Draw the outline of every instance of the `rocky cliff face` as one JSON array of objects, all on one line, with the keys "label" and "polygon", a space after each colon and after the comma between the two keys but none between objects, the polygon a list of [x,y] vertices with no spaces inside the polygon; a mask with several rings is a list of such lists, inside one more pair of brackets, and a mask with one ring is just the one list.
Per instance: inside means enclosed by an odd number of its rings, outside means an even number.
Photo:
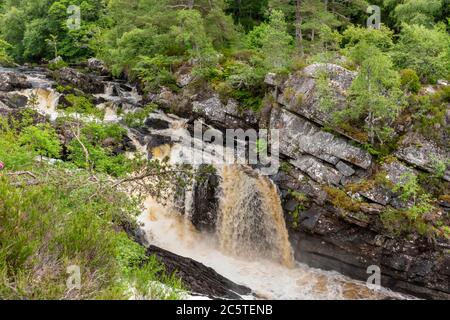
[{"label": "rocky cliff face", "polygon": [[[431,239],[416,233],[396,235],[386,229],[381,217],[386,210],[407,208],[413,204],[404,201],[393,186],[404,183],[405,175],[419,176],[425,172],[433,172],[436,161],[448,163],[449,152],[411,130],[403,138],[389,161],[379,164],[359,144],[358,139],[341,132],[326,132],[322,126],[329,122],[331,116],[320,109],[317,90],[317,78],[324,69],[330,77],[332,90],[337,102],[337,108],[345,103],[346,94],[356,74],[341,67],[330,64],[315,64],[281,82],[273,75],[267,76],[268,96],[277,98],[260,113],[242,110],[236,101],[223,102],[215,92],[194,94],[188,86],[179,95],[166,91],[154,96],[154,101],[176,112],[178,103],[183,100],[183,115],[188,114],[191,119],[201,118],[220,129],[235,128],[267,128],[280,130],[280,151],[284,164],[279,173],[272,177],[279,187],[296,259],[311,266],[340,272],[351,277],[365,281],[368,277],[367,268],[373,264],[381,268],[383,286],[425,298],[450,299],[450,241],[443,236]],[[193,214],[193,220],[200,229],[213,230],[215,218],[207,209]],[[427,218],[432,223],[438,216],[448,222],[449,202],[441,199]],[[449,180],[449,169],[448,164],[442,179],[442,184]],[[206,187],[209,201],[214,204],[214,192]],[[448,185],[444,185],[444,193],[449,193]]]}]

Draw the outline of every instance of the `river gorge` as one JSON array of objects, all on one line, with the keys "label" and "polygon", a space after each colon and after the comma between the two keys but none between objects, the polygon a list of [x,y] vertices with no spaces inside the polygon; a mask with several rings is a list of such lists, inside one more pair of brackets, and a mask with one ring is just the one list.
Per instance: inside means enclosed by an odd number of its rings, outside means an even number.
[{"label": "river gorge", "polygon": [[[251,292],[237,295],[243,299],[389,299],[446,298],[450,297],[449,282],[450,271],[449,242],[441,241],[431,247],[420,239],[407,240],[389,235],[380,228],[377,216],[386,206],[395,205],[397,198],[393,192],[378,188],[360,190],[356,196],[363,203],[355,210],[342,210],[332,198],[334,189],[372,177],[376,165],[371,156],[354,141],[343,134],[327,132],[321,128],[326,116],[314,109],[315,102],[311,97],[310,108],[299,109],[294,106],[292,94],[288,95],[288,86],[308,97],[314,85],[314,66],[305,71],[303,78],[292,76],[280,92],[279,85],[267,80],[268,90],[278,98],[264,115],[256,116],[248,111],[242,111],[231,101],[222,102],[215,93],[173,93],[168,89],[153,95],[144,94],[133,84],[67,68],[54,72],[38,68],[0,69],[2,96],[0,109],[33,108],[53,121],[65,114],[57,107],[64,95],[55,89],[57,83],[68,84],[94,97],[97,108],[104,111],[104,122],[119,123],[124,126],[122,115],[142,107],[149,100],[161,107],[147,118],[143,129],[127,128],[132,147],[127,156],[141,155],[150,159],[167,158],[174,164],[183,162],[201,149],[188,150],[181,142],[183,137],[191,136],[194,121],[201,120],[204,126],[218,130],[229,128],[275,128],[288,130],[280,138],[280,151],[284,165],[277,173],[270,176],[262,175],[258,167],[238,163],[218,164],[204,182],[197,182],[163,204],[149,195],[139,220],[141,224],[141,242],[198,262],[238,285],[249,288]],[[428,170],[428,161],[421,153],[441,155],[446,152],[425,142],[421,145],[425,150],[416,150],[408,144],[396,152],[397,160],[382,167],[394,181],[405,170]],[[382,287],[367,285],[366,281],[371,275],[367,268],[374,265],[380,267]],[[335,67],[338,86],[345,87],[351,74],[340,68]],[[219,296],[193,291],[191,297],[223,298]],[[449,204],[442,202],[441,210],[448,212]],[[8,91],[5,83],[14,83]],[[80,115],[87,121],[99,121]]]}]

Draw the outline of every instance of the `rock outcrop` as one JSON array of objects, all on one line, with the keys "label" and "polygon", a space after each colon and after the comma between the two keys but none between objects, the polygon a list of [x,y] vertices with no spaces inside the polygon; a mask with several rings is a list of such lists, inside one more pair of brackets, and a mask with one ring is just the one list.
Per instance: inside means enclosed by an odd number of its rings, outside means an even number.
[{"label": "rock outcrop", "polygon": [[8,92],[17,90],[28,89],[32,87],[31,83],[25,75],[19,73],[11,72],[0,72],[0,91],[4,91]]},{"label": "rock outcrop", "polygon": [[[335,270],[350,277],[364,281],[368,279],[367,267],[375,265],[380,267],[382,285],[397,291],[408,293],[418,297],[434,299],[450,299],[450,256],[447,252],[450,247],[449,243],[441,241],[432,246],[423,238],[406,239],[401,237],[394,237],[385,232],[379,222],[378,214],[386,207],[368,202],[361,207],[360,212],[347,212],[343,215],[340,208],[334,207],[329,201],[329,196],[322,189],[320,185],[305,178],[303,174],[294,168],[290,168],[287,172],[281,172],[273,178],[280,188],[283,195],[283,205],[288,223],[291,239],[295,253],[296,260],[318,268],[329,270]],[[306,198],[301,201],[291,194],[292,190],[301,194]],[[301,208],[297,222],[291,213]]]},{"label": "rock outcrop", "polygon": [[0,102],[4,104],[4,107],[6,107],[14,109],[18,109],[26,107],[28,103],[28,99],[27,97],[23,95],[18,93],[8,92],[9,93],[0,92]]},{"label": "rock outcrop", "polygon": [[147,251],[148,256],[156,256],[163,263],[166,268],[166,272],[170,274],[174,273],[183,280],[193,294],[196,294],[208,297],[214,299],[242,299],[242,296],[251,294],[251,290],[243,286],[236,284],[220,275],[211,268],[207,267],[200,263],[191,259],[180,256],[154,246],[150,246]]},{"label": "rock outcrop", "polygon": [[290,76],[288,80],[282,85],[282,93],[279,95],[278,102],[292,112],[297,113],[317,123],[322,124],[329,122],[330,118],[330,114],[320,109],[317,85],[317,79],[323,73],[327,74],[333,94],[337,102],[337,108],[341,107],[345,104],[346,94],[357,74],[337,65],[331,64],[313,64],[298,72]]},{"label": "rock outcrop", "polygon": [[100,94],[105,92],[105,83],[94,77],[80,72],[74,69],[70,68],[63,68],[56,71],[54,75],[59,84],[66,86],[71,86],[81,90],[86,93],[95,94]]},{"label": "rock outcrop", "polygon": [[290,158],[292,164],[307,174],[314,180],[321,183],[326,183],[338,185],[343,177],[349,177],[357,172],[352,166],[368,169],[372,163],[372,157],[365,151],[352,145],[344,139],[324,131],[318,126],[306,119],[280,108],[273,108],[270,122],[270,128],[280,130],[280,153]]},{"label": "rock outcrop", "polygon": [[253,112],[249,110],[239,110],[239,104],[231,98],[225,106],[217,94],[216,94],[206,100],[200,101],[194,101],[192,107],[192,112],[197,116],[204,117],[206,121],[220,128],[233,129],[245,129],[254,127],[258,125],[258,120]]},{"label": "rock outcrop", "polygon": [[110,72],[108,68],[104,62],[98,59],[94,58],[90,58],[87,62],[87,67],[89,70],[102,76],[110,76]]},{"label": "rock outcrop", "polygon": [[436,173],[440,166],[444,166],[442,170],[443,177],[446,181],[450,181],[450,152],[444,150],[431,141],[416,133],[409,133],[404,136],[395,155],[406,162],[421,169],[432,173]]}]

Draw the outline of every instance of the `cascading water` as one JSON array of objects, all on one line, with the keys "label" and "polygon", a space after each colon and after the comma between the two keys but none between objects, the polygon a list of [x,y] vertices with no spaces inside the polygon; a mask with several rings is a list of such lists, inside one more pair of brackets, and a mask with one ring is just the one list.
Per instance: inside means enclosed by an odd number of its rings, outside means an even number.
[{"label": "cascading water", "polygon": [[275,185],[266,177],[255,175],[255,172],[246,172],[244,168],[237,165],[225,166],[221,169],[221,178],[222,176],[220,207],[217,228],[217,235],[221,249],[227,253],[252,258],[265,257],[289,267],[295,265],[291,246],[289,240],[279,196]]},{"label": "cascading water", "polygon": [[[348,278],[334,272],[327,272],[296,263],[293,258],[279,197],[276,187],[267,177],[263,177],[247,167],[238,165],[231,165],[217,168],[221,179],[221,195],[215,236],[198,232],[190,221],[188,212],[180,212],[170,207],[163,206],[150,197],[145,204],[146,209],[140,219],[151,243],[180,255],[189,257],[206,265],[233,281],[253,289],[258,298],[281,299],[376,299],[390,297],[405,298],[405,296],[383,289],[371,290],[365,284]],[[176,142],[190,134],[185,129],[187,120],[159,112],[151,116],[170,123],[170,128],[163,130],[149,130],[150,134],[170,136],[174,143],[157,147],[152,150],[154,158],[163,158],[169,156],[172,163],[195,156],[196,151]],[[57,106],[60,95],[52,88],[53,82],[47,79],[43,73],[35,72],[25,72],[34,88],[18,92],[27,96],[38,111],[53,118],[58,116]],[[133,88],[121,88],[125,85],[110,82],[105,85],[105,93],[97,96],[107,101],[98,105],[97,108],[109,109],[104,120],[116,122],[121,119],[115,116],[115,111],[120,106],[124,112],[128,112],[127,106],[135,107],[142,99]],[[148,146],[129,129],[129,135],[140,153],[147,154]],[[195,206],[190,192],[186,192],[186,209]]]}]

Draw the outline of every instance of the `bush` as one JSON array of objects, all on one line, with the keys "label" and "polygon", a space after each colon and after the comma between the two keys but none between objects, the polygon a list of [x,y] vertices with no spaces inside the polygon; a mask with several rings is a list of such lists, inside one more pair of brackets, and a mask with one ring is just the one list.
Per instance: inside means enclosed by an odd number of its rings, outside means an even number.
[{"label": "bush", "polygon": [[56,133],[54,129],[50,125],[46,124],[37,124],[39,125],[26,127],[22,132],[19,138],[19,143],[22,145],[27,145],[29,146],[40,155],[52,158],[59,158],[61,151],[61,147],[60,142]]},{"label": "bush", "polygon": [[404,69],[400,71],[400,76],[401,86],[403,90],[409,92],[414,93],[418,93],[421,87],[420,79],[416,72],[414,70],[410,69]]},{"label": "bush", "polygon": [[122,176],[133,171],[133,161],[130,160],[122,153],[117,150],[123,148],[122,143],[127,131],[117,124],[109,125],[90,123],[84,126],[81,130],[80,141],[73,139],[67,148],[69,152],[68,159],[80,168],[88,168],[101,173],[105,173],[114,176]]},{"label": "bush", "polygon": [[[145,249],[130,239],[123,230],[125,226],[132,229],[137,226],[135,218],[141,212],[137,200],[111,186],[109,177],[96,174],[96,180],[92,179],[92,173],[82,170],[69,171],[66,165],[48,165],[44,163],[34,164],[33,160],[40,151],[48,152],[47,144],[37,144],[36,151],[31,146],[36,144],[21,144],[16,131],[9,128],[4,118],[0,118],[0,158],[6,165],[4,172],[14,175],[0,175],[0,299],[16,299],[21,300],[40,299],[130,299],[132,294],[129,288],[135,288],[138,295],[154,299],[179,299],[184,287],[179,279],[172,275],[166,274],[163,267],[155,258],[146,256]],[[66,272],[68,266],[79,266],[81,273],[81,290],[69,290],[66,284],[69,276]],[[90,132],[100,138],[110,134],[117,137],[121,135],[121,130],[108,128],[98,129],[90,128]],[[33,180],[12,173],[21,170],[28,170],[33,173]],[[25,129],[22,136],[27,136],[32,134]]]}]

